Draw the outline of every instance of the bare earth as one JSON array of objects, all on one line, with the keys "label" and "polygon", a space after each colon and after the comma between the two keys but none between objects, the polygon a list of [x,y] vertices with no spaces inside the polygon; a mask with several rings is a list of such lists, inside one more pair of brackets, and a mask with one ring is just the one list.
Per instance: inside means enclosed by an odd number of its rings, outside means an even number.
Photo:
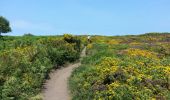
[{"label": "bare earth", "polygon": [[[79,61],[78,63],[70,64],[69,65],[65,67],[54,71],[50,73],[50,79],[46,81],[45,86],[44,85],[45,89],[43,91],[43,99],[46,100],[69,100],[71,99],[69,95],[68,84],[68,79],[70,76],[73,69],[81,65],[81,64]],[[85,56],[85,52],[86,48],[84,48],[81,54],[81,58]]]}]

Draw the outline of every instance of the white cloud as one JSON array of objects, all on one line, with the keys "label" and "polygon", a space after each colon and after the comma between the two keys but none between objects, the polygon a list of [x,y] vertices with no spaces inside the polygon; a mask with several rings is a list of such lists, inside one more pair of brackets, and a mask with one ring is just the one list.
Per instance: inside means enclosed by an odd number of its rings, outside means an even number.
[{"label": "white cloud", "polygon": [[53,28],[51,25],[44,23],[34,23],[29,21],[23,20],[13,20],[15,21],[11,21],[11,27],[17,29],[22,30],[26,30],[31,31],[33,30],[36,31],[34,30],[39,31],[50,31],[54,30],[54,26]]}]

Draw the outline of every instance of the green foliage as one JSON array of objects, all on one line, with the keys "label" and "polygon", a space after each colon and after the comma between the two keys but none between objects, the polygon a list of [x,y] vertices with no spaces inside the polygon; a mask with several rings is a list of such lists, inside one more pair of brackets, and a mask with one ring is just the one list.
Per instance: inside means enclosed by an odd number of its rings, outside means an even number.
[{"label": "green foliage", "polygon": [[69,43],[75,43],[76,44],[75,49],[79,51],[81,50],[81,42],[79,38],[75,36],[73,36],[70,34],[64,34],[64,40],[68,42]]},{"label": "green foliage", "polygon": [[170,49],[170,42],[168,39],[170,36],[168,33],[164,34],[160,34],[156,33],[157,34],[150,34],[135,36],[106,37],[99,37],[101,36],[92,37],[93,44],[87,44],[87,56],[82,61],[82,66],[75,69],[69,81],[72,97],[73,100],[79,100],[83,99],[90,100],[88,99],[97,100],[153,100],[169,100],[170,86],[170,57],[169,53]]},{"label": "green foliage", "polygon": [[4,46],[0,46],[0,88],[0,99],[3,100],[40,100],[42,99],[40,94],[44,80],[48,77],[48,73],[52,70],[51,69],[55,68],[55,69],[62,65],[66,62],[72,62],[78,59],[79,57],[80,52],[76,49],[75,49],[77,44],[75,43],[69,43],[61,38],[61,37],[54,36],[42,37],[31,36],[27,37],[23,36],[25,37],[4,37],[4,41],[0,42],[5,45]]},{"label": "green foliage", "polygon": [[11,32],[10,24],[8,20],[2,16],[0,16],[0,36],[2,32],[3,33],[6,33]]},{"label": "green foliage", "polygon": [[34,35],[30,33],[27,33],[22,36],[34,36]]}]

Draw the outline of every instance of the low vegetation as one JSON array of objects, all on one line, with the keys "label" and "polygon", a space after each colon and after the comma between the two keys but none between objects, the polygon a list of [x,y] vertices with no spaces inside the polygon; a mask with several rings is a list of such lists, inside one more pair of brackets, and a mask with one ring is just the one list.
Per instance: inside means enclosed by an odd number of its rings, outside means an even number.
[{"label": "low vegetation", "polygon": [[41,99],[41,95],[40,94],[43,84],[44,80],[48,77],[48,73],[53,69],[59,68],[62,65],[66,62],[72,62],[78,59],[80,54],[81,46],[81,42],[79,38],[68,34],[67,35],[61,36],[41,36],[25,35],[22,37],[3,36],[3,40],[0,40],[0,100],[37,100]]},{"label": "low vegetation", "polygon": [[86,40],[85,36],[73,36],[69,34],[65,34],[64,36],[35,36],[29,33],[21,37],[5,36],[0,41],[0,100],[41,100],[41,91],[43,87],[44,80],[48,78],[48,73],[53,69],[61,68],[60,67],[67,62],[74,62],[79,58],[83,45],[87,45],[86,57],[82,61],[82,65],[74,70],[69,80],[69,84],[73,100],[170,100],[170,33],[149,33],[141,35],[115,36],[110,37],[104,36],[92,36],[89,44]]},{"label": "low vegetation", "polygon": [[87,57],[84,58],[80,67],[74,70],[69,82],[73,100],[169,100],[170,98],[170,39],[170,33],[150,33],[142,35],[134,36],[120,36],[110,37],[96,36],[92,37],[92,43],[87,45]]}]

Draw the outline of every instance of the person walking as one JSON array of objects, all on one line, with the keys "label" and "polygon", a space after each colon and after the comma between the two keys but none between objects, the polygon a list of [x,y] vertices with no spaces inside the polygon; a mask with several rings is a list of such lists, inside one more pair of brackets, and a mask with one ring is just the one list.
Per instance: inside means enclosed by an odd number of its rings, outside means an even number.
[{"label": "person walking", "polygon": [[91,43],[91,39],[90,41],[91,36],[88,36],[87,39],[89,43]]}]

